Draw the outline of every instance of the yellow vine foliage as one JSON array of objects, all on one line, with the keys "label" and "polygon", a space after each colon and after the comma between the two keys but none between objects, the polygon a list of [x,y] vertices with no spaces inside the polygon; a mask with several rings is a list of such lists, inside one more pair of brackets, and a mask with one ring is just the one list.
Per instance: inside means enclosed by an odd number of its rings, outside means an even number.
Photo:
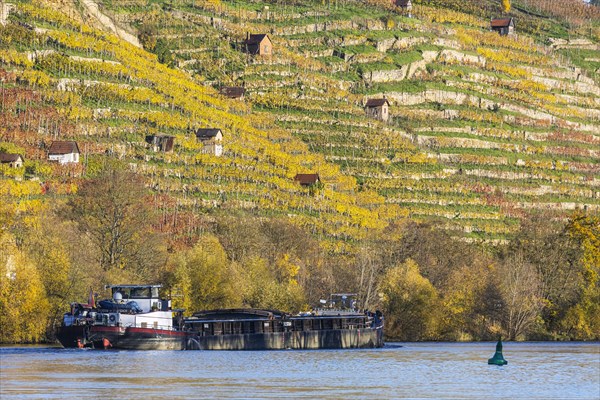
[{"label": "yellow vine foliage", "polygon": [[45,72],[41,71],[27,69],[18,74],[18,78],[26,82],[35,87],[47,87],[50,85],[51,79]]},{"label": "yellow vine foliage", "polygon": [[417,16],[430,22],[445,23],[452,23],[484,28],[488,22],[473,15],[459,12],[444,8],[436,8],[425,6],[421,6],[415,9],[415,13]]},{"label": "yellow vine foliage", "polygon": [[10,49],[2,49],[0,52],[0,61],[7,64],[12,65],[18,66],[29,67],[27,68],[33,67],[33,62],[28,58],[26,54]]}]

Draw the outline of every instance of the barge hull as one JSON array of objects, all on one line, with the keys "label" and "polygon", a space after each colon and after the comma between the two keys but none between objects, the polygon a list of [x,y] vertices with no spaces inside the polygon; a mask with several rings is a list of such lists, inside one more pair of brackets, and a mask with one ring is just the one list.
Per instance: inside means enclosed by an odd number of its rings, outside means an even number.
[{"label": "barge hull", "polygon": [[75,326],[61,327],[57,334],[57,338],[58,340],[64,348],[79,348],[78,341],[83,344],[87,340],[88,334],[87,329],[90,329],[83,325],[77,325]]},{"label": "barge hull", "polygon": [[115,343],[112,343],[112,347],[117,349],[136,350],[184,350],[186,347],[186,341],[187,335],[185,332],[177,331],[157,330],[149,328],[127,328],[124,335],[118,337]]},{"label": "barge hull", "polygon": [[144,328],[129,328],[113,327],[91,326],[70,326],[68,327],[61,327],[57,335],[59,342],[66,348],[90,347],[97,349],[110,348],[114,349],[135,350],[182,350],[186,348],[186,340],[188,335],[184,332],[177,331],[159,330]]},{"label": "barge hull", "polygon": [[192,350],[271,350],[294,349],[341,349],[364,348],[378,348],[384,346],[382,329],[340,329],[336,330],[314,331],[298,331],[246,334],[234,334],[203,336],[187,339],[187,349]]}]

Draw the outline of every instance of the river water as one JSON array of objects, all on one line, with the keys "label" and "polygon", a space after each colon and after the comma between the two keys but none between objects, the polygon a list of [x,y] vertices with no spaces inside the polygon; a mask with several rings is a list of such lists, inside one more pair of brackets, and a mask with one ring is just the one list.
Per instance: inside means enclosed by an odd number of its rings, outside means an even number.
[{"label": "river water", "polygon": [[600,343],[504,343],[503,353],[509,364],[503,367],[486,365],[495,350],[495,343],[387,343],[385,348],[372,350],[266,351],[134,351],[64,349],[48,347],[0,347],[0,396],[1,400],[36,398],[53,399],[76,398],[102,399],[217,398],[253,399],[275,398],[386,399],[481,399],[485,398],[508,399],[600,399]]}]

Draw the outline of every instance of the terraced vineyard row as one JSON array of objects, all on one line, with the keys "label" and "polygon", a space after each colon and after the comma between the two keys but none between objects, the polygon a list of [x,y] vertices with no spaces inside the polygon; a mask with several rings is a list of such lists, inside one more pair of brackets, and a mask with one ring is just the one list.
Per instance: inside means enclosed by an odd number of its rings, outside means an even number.
[{"label": "terraced vineyard row", "polygon": [[[341,175],[338,168],[326,162],[323,156],[310,153],[307,146],[273,124],[271,115],[250,112],[250,107],[243,102],[220,98],[212,88],[205,88],[184,73],[166,68],[141,51],[86,27],[66,20],[66,16],[36,4],[22,4],[11,14],[15,21],[2,28],[3,37],[9,37],[20,50],[2,49],[0,56],[5,76],[4,91],[14,93],[14,101],[3,108],[4,116],[24,108],[29,115],[26,125],[19,119],[2,130],[2,140],[9,140],[34,168],[16,170],[19,175],[47,182],[52,189],[49,194],[59,195],[60,180],[67,180],[74,191],[79,174],[93,173],[107,154],[124,160],[135,170],[147,176],[150,184],[157,193],[168,193],[179,198],[177,209],[210,212],[244,209],[259,216],[278,214],[291,216],[293,220],[325,238],[324,243],[334,251],[346,251],[344,241],[363,238],[367,228],[382,228],[385,218],[395,217],[397,213],[380,218],[376,210],[384,202],[363,204],[353,194],[354,180]],[[59,139],[76,139],[82,152],[83,166],[54,166],[46,161],[44,147]],[[204,154],[193,132],[197,127],[218,127],[225,132],[223,157]],[[171,134],[176,142],[174,152],[154,152],[145,141],[146,135]],[[292,179],[297,173],[317,170],[326,184],[316,191],[304,188]],[[30,87],[54,113],[46,118],[34,113],[34,103],[22,101]],[[25,204],[31,199],[25,194],[19,201]],[[42,151],[35,150],[34,145],[42,146]],[[12,183],[3,180],[3,187]],[[39,188],[32,193],[43,194]]]},{"label": "terraced vineyard row", "polygon": [[[252,105],[275,116],[279,126],[306,143],[311,152],[321,153],[326,159],[339,165],[342,171],[357,178],[362,189],[377,191],[388,203],[400,205],[417,218],[440,220],[449,229],[459,229],[471,235],[477,231],[480,238],[503,238],[517,227],[516,220],[530,209],[556,210],[559,215],[578,206],[595,210],[600,208],[600,128],[600,88],[593,70],[581,70],[552,48],[523,35],[511,38],[488,32],[486,20],[457,12],[446,13],[447,24],[438,24],[430,8],[417,6],[414,19],[384,13],[363,18],[346,18],[334,9],[320,8],[318,18],[296,8],[283,29],[277,22],[256,14],[245,19],[248,32],[270,32],[276,50],[273,57],[250,57],[240,52],[235,58],[244,62],[231,76],[215,76],[217,84],[244,84]],[[391,102],[391,123],[368,119],[362,109],[366,99],[384,96]],[[214,29],[214,33],[235,49],[243,32]],[[205,57],[224,58],[208,48],[179,48],[173,40],[176,55],[204,53]],[[239,17],[234,7],[222,7],[219,17],[220,24],[231,26]],[[327,19],[327,23],[306,24],[306,19]],[[191,14],[208,12],[197,6],[186,10]]]},{"label": "terraced vineyard row", "polygon": [[[575,53],[557,37],[565,33],[558,22],[541,26],[535,41],[529,32],[506,38],[488,30],[487,9],[470,4],[462,12],[416,4],[411,19],[395,10],[348,0],[336,6],[243,1],[209,2],[175,0],[151,13],[144,12],[146,0],[99,2],[101,12],[129,30],[138,30],[141,44],[156,52],[163,62],[176,65],[198,78],[197,82],[143,57],[135,48],[128,49],[140,63],[99,33],[75,25],[67,35],[65,16],[24,6],[19,18],[35,20],[35,30],[22,29],[21,51],[7,50],[2,53],[3,63],[19,70],[17,79],[39,86],[59,111],[77,124],[78,134],[90,139],[86,146],[91,153],[115,152],[149,175],[157,188],[167,187],[187,199],[190,194],[208,208],[228,207],[315,216],[324,213],[333,221],[340,209],[356,238],[375,210],[370,203],[363,204],[371,211],[353,205],[353,192],[375,200],[387,220],[410,214],[417,219],[437,221],[457,234],[486,239],[504,239],[518,226],[517,221],[530,209],[549,209],[561,216],[576,206],[600,209],[600,91],[597,62],[569,58]],[[190,129],[202,126],[226,130],[224,158],[204,156]],[[273,56],[255,56],[245,53],[246,33],[268,33],[275,47]],[[146,134],[173,134],[177,144],[173,154],[154,154],[143,141]],[[292,182],[296,172],[317,172],[325,185],[316,199]],[[368,98],[385,98],[390,102],[390,122],[367,118],[363,107]],[[212,87],[237,85],[246,87],[245,101],[218,99]],[[324,228],[331,236],[340,225]],[[515,18],[531,18],[519,11]],[[185,96],[192,89],[201,96]],[[169,95],[175,85],[178,96]]]}]

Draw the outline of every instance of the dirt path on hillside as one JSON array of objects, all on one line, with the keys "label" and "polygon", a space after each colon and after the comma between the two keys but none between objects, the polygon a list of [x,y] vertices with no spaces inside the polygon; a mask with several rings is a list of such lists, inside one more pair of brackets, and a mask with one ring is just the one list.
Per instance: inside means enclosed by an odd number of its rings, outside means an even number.
[{"label": "dirt path on hillside", "polygon": [[101,12],[96,2],[91,0],[82,0],[81,3],[84,7],[89,16],[96,20],[90,23],[95,26],[100,25],[101,27],[110,31],[117,35],[120,38],[128,42],[137,47],[142,47],[137,37],[124,30],[125,29],[120,28],[113,22],[111,18]]}]

